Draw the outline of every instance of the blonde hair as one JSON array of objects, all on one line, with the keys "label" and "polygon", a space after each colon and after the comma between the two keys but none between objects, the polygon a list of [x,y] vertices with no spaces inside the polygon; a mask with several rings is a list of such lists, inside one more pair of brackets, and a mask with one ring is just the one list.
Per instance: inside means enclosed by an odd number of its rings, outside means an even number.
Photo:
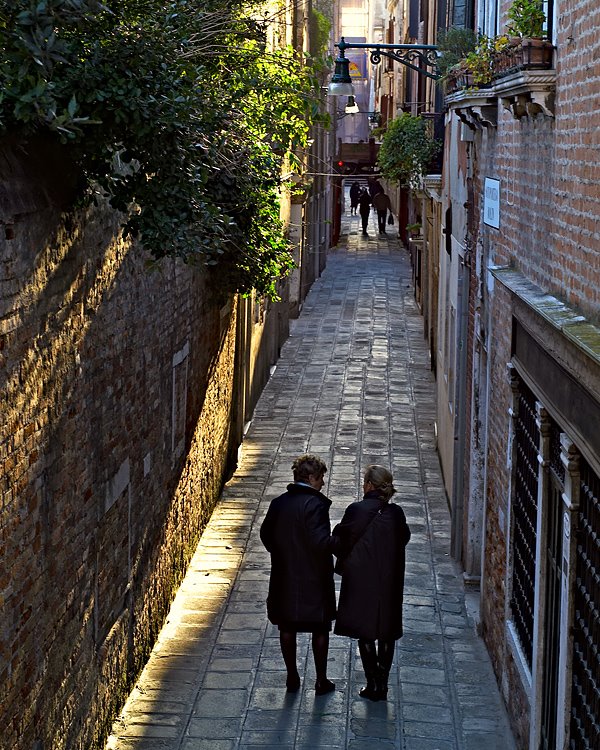
[{"label": "blonde hair", "polygon": [[371,483],[376,490],[383,496],[386,501],[389,501],[396,492],[393,482],[392,474],[384,467],[380,465],[369,465],[365,471],[364,478],[365,482]]}]

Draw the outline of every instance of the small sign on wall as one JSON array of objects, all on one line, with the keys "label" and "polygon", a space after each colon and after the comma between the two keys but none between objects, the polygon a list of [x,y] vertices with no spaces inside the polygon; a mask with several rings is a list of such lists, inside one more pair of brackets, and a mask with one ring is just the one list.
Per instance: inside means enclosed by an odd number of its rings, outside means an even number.
[{"label": "small sign on wall", "polygon": [[484,197],[484,223],[494,228],[498,229],[500,225],[500,181],[492,178],[485,178]]}]

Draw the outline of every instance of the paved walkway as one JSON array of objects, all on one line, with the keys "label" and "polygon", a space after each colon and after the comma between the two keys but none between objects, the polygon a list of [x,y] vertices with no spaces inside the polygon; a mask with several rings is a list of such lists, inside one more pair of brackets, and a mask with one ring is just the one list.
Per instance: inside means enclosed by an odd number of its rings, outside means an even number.
[{"label": "paved walkway", "polygon": [[[106,746],[120,750],[202,750],[299,749],[510,750],[514,747],[487,654],[467,614],[460,572],[449,556],[449,516],[434,444],[434,388],[420,316],[413,300],[407,256],[398,246],[396,232],[380,239],[371,227],[369,238],[360,236],[358,217],[345,216],[345,241],[329,257],[327,269],[311,290],[275,371],[260,400],[243,446],[242,463],[229,484],[202,538],[157,645]],[[329,656],[329,677],[336,682],[336,692],[317,698],[313,692],[314,672],[308,636],[300,635],[298,653],[303,684],[300,693],[287,695],[277,630],[266,621],[265,606],[270,561],[257,533],[270,499],[284,490],[291,477],[291,460],[304,450],[319,453],[330,466],[323,491],[333,499],[332,522],[339,520],[346,505],[357,499],[364,467],[373,461],[391,466],[412,534],[407,550],[405,635],[397,644],[388,702],[371,703],[357,696],[363,677],[355,641],[332,635]]]}]

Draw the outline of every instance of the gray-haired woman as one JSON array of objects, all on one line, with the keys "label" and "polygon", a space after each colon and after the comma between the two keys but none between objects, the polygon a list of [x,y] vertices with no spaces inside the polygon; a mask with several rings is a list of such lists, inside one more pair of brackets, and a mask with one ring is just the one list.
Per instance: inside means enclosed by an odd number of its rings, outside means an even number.
[{"label": "gray-haired woman", "polygon": [[315,691],[318,696],[335,690],[335,684],[327,679],[327,658],[331,623],[335,616],[335,593],[331,544],[329,510],[331,502],[321,491],[327,466],[318,456],[303,453],[292,464],[294,483],[287,486],[287,491],[272,501],[260,529],[260,538],[272,557],[267,608],[269,620],[279,626],[281,651],[287,670],[286,686],[289,692],[296,692],[301,687],[296,661],[296,633],[311,632],[316,675]]},{"label": "gray-haired woman", "polygon": [[372,465],[365,470],[363,489],[363,499],[348,506],[341,521],[332,532],[332,545],[338,560],[336,571],[342,575],[342,579],[335,630],[336,634],[357,638],[367,684],[360,691],[360,695],[371,700],[385,700],[387,696],[388,678],[394,655],[395,641],[402,636],[402,609],[405,562],[405,548],[411,536],[404,513],[398,504],[389,502],[395,491],[391,474],[384,466]]}]

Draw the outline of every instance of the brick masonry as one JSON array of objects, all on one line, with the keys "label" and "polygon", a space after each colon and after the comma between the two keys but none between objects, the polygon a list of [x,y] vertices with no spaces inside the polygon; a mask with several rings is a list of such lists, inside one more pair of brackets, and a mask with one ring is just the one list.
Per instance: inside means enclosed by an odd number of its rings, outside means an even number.
[{"label": "brick masonry", "polygon": [[600,267],[597,261],[599,239],[597,221],[600,210],[600,176],[597,169],[598,130],[597,83],[600,72],[598,61],[600,38],[597,21],[600,13],[596,3],[587,1],[575,3],[560,10],[557,26],[555,118],[536,117],[514,120],[506,110],[499,108],[498,141],[503,146],[495,152],[497,174],[505,188],[502,210],[502,229],[497,248],[499,262],[514,262],[534,282],[556,295],[591,319],[598,321],[600,305]]},{"label": "brick masonry", "polygon": [[88,750],[102,745],[102,739],[149,652],[200,535],[218,497],[227,467],[235,409],[236,305],[216,293],[203,274],[168,260],[149,272],[142,252],[119,237],[116,217],[104,209],[61,218],[47,191],[27,194],[27,179],[18,174],[20,211],[9,239],[0,240],[0,497],[0,749],[5,750]]},{"label": "brick masonry", "polygon": [[[600,11],[596,3],[587,1],[560,8],[556,25],[556,91],[554,119],[541,115],[515,120],[510,112],[499,106],[497,127],[478,131],[472,148],[474,196],[472,207],[476,220],[470,236],[480,259],[471,286],[471,333],[476,334],[474,316],[480,311],[484,336],[488,337],[491,357],[487,459],[486,531],[484,573],[482,584],[482,630],[509,708],[519,748],[529,747],[530,697],[506,644],[507,599],[511,593],[505,590],[510,562],[507,553],[509,470],[507,459],[510,394],[505,367],[511,356],[511,321],[515,302],[509,292],[496,284],[492,292],[482,295],[479,311],[477,295],[489,285],[487,265],[509,265],[519,270],[531,281],[595,323],[599,321],[600,281],[598,218],[600,211],[600,176],[597,169],[598,129],[598,90],[600,31]],[[483,194],[483,180],[487,176],[501,180],[500,230],[488,228],[481,223],[476,197]],[[564,344],[552,353],[558,361],[567,358],[568,347]],[[510,5],[508,1],[503,3],[502,16]]]}]

